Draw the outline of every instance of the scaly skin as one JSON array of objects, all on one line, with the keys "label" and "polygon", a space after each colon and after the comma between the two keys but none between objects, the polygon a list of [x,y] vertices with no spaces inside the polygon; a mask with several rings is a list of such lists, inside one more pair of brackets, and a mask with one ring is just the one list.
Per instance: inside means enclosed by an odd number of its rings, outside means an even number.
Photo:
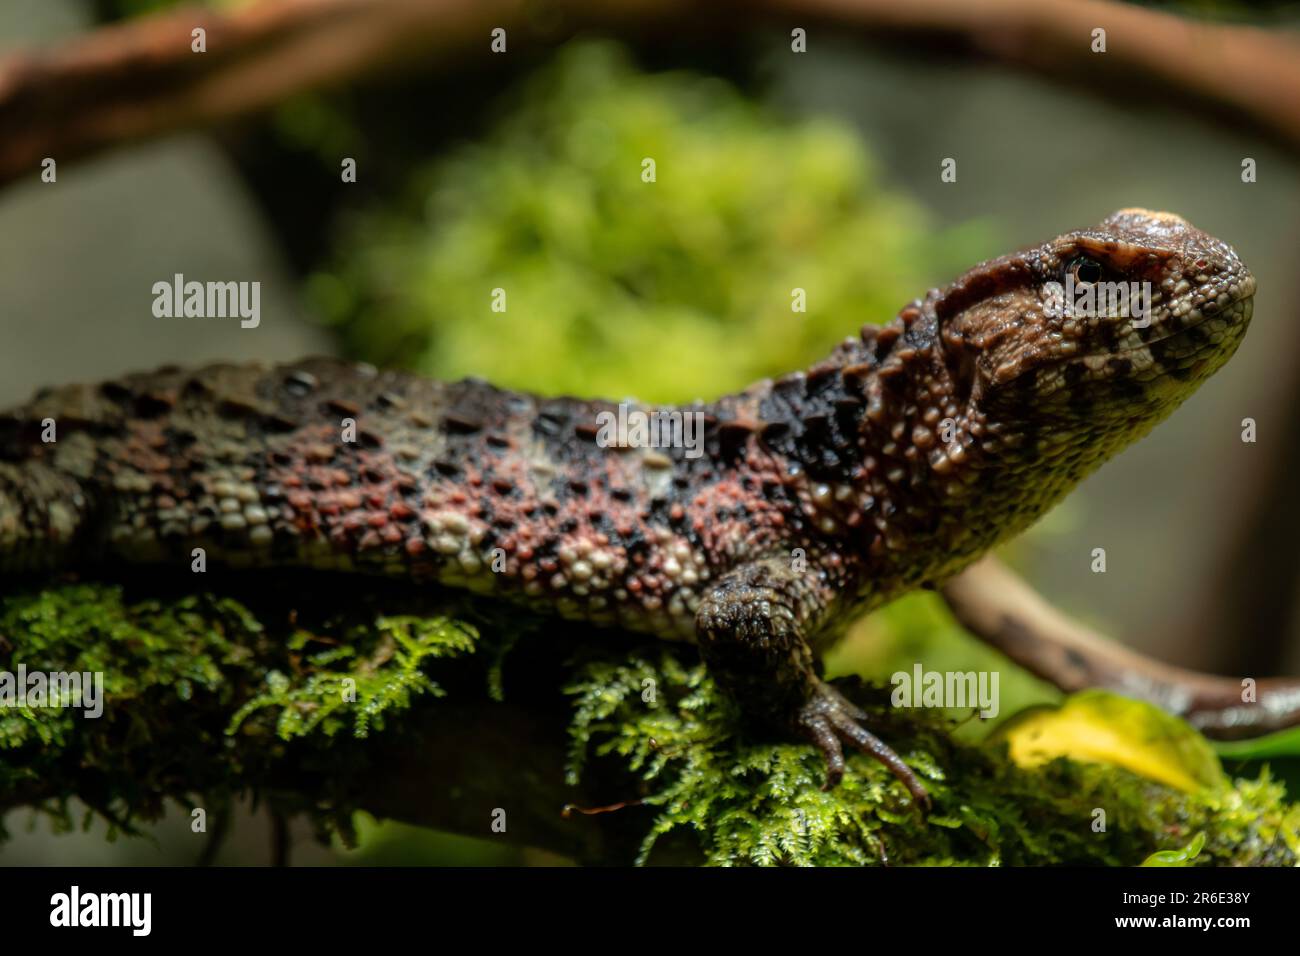
[{"label": "scaly skin", "polygon": [[[699,644],[713,674],[750,716],[811,738],[825,753],[832,784],[843,772],[843,740],[885,761],[923,804],[926,791],[905,763],[860,725],[864,717],[818,677],[813,640],[837,635],[840,622],[917,587],[937,585],[1040,516],[1099,464],[1161,420],[1232,355],[1251,317],[1254,280],[1229,246],[1169,214],[1125,209],[1097,226],[985,264],[906,307],[890,325],[866,327],[811,370],[678,411],[704,416],[704,455],[692,459],[684,448],[616,448],[598,443],[598,413],[618,411],[613,403],[512,393],[475,380],[446,384],[324,359],[273,367],[221,365],[193,371],[165,369],[99,385],[48,389],[0,420],[0,567],[12,571],[109,562],[188,564],[197,546],[214,562],[237,567],[303,566],[398,576],[503,595],[544,611]],[[1150,281],[1154,296],[1148,329],[1121,317],[1063,317],[1048,308],[1047,285],[1071,272],[1081,280]],[[55,442],[42,441],[42,423],[55,426]]]}]

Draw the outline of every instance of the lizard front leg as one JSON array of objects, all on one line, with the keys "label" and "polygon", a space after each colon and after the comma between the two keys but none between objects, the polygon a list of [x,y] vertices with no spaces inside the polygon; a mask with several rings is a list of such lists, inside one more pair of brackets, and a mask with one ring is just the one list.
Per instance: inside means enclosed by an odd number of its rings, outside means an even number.
[{"label": "lizard front leg", "polygon": [[791,731],[812,741],[826,758],[828,787],[838,783],[844,772],[843,741],[884,763],[902,782],[921,806],[929,805],[928,794],[917,776],[893,750],[860,725],[869,717],[818,676],[816,660],[806,636],[825,617],[832,595],[814,566],[796,572],[788,559],[773,558],[742,565],[732,570],[705,594],[696,616],[697,637],[707,665],[716,682],[738,703],[746,715],[771,727]]}]

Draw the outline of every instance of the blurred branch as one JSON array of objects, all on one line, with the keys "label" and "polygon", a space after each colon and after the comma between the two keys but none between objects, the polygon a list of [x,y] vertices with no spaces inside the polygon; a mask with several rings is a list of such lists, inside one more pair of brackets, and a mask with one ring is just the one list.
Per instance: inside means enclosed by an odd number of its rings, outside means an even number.
[{"label": "blurred branch", "polygon": [[[1091,0],[984,0],[978,4],[957,0],[913,0],[904,4],[883,0],[764,0],[765,8],[783,14],[812,14],[839,25],[906,34],[911,39],[943,44],[950,48],[1030,68],[1052,79],[1129,102],[1137,94],[1161,96],[1176,107],[1245,124],[1293,149],[1300,148],[1300,42],[1255,28],[1197,21],[1132,5]],[[1106,31],[1106,54],[1092,53],[1092,31],[1100,27]]]},{"label": "blurred branch", "polygon": [[[70,159],[187,128],[202,127],[269,108],[296,94],[343,83],[385,69],[478,52],[489,56],[490,32],[499,26],[509,30],[510,51],[527,48],[529,37],[545,34],[566,14],[575,14],[583,23],[618,23],[626,14],[643,21],[648,13],[666,17],[684,12],[685,2],[605,3],[570,0],[552,4],[547,17],[521,0],[269,0],[228,12],[183,8],[104,27],[47,51],[17,54],[0,63],[0,185],[34,172],[42,158]],[[191,32],[199,26],[206,30],[206,53],[193,53]]]},{"label": "blurred branch", "polygon": [[[385,60],[467,44],[471,31],[483,29],[483,15],[505,5],[461,0],[419,3],[349,0],[278,0],[249,6],[232,13],[182,9],[99,29],[51,50],[12,56],[0,68],[0,182],[32,172],[44,156],[65,160],[188,127],[199,127],[268,107],[288,96],[350,77]],[[191,52],[191,30],[205,28],[207,53]]]},{"label": "blurred branch", "polygon": [[[483,839],[498,839],[510,845],[540,848],[585,864],[626,865],[633,860],[654,819],[653,811],[633,804],[615,812],[589,813],[599,804],[637,792],[636,782],[597,763],[577,786],[566,782],[568,724],[572,715],[566,706],[522,705],[517,701],[497,702],[482,697],[465,700],[443,700],[411,718],[414,740],[375,742],[373,770],[359,784],[358,807],[377,817]],[[495,808],[507,811],[507,832],[496,835],[491,828]],[[548,704],[565,703],[557,697]]]},{"label": "blurred branch", "polygon": [[1256,680],[1256,701],[1244,702],[1241,679],[1209,675],[1167,665],[1142,656],[1067,618],[993,557],[986,557],[944,586],[942,592],[956,618],[967,629],[1029,671],[1068,692],[1097,687],[1145,700],[1185,718],[1208,736],[1225,740],[1252,736],[1300,724],[1300,681],[1281,679]]},{"label": "blurred branch", "polygon": [[[489,53],[490,30],[505,27],[513,52],[537,41],[554,42],[593,25],[631,33],[658,26],[732,32],[742,12],[790,25],[828,24],[838,29],[855,28],[883,38],[896,34],[1026,66],[1059,80],[1076,81],[1128,100],[1135,90],[1162,93],[1183,108],[1243,121],[1293,148],[1300,147],[1300,74],[1297,44],[1252,28],[1204,24],[1133,6],[1089,0],[988,0],[979,4],[949,0],[761,0],[757,5],[730,0],[702,12],[685,0],[553,0],[539,7],[518,0],[268,0],[227,13],[185,8],[106,27],[45,51],[16,54],[0,64],[0,185],[34,173],[43,158],[71,159],[185,128],[201,127],[268,108],[296,94],[351,81],[384,69]],[[1091,29],[1105,27],[1108,52],[1102,57],[1090,51]],[[191,30],[205,27],[208,53],[191,53]]]}]

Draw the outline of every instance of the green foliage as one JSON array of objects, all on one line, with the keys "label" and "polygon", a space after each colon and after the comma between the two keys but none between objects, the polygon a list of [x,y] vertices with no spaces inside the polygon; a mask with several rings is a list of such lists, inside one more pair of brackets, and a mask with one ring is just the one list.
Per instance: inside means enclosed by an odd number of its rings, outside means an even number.
[{"label": "green foliage", "polygon": [[[546,391],[678,400],[718,394],[808,364],[865,323],[885,321],[930,284],[993,248],[986,230],[938,233],[918,205],[885,188],[859,138],[831,120],[781,123],[718,80],[685,73],[645,74],[634,69],[617,47],[602,43],[573,44],[525,87],[515,107],[485,138],[419,171],[401,208],[370,211],[342,232],[336,265],[313,277],[313,299],[345,335],[350,351],[382,364],[402,364],[441,378],[477,374],[504,385]],[[506,290],[507,312],[493,312],[489,305],[493,288]],[[795,288],[807,290],[807,312],[790,309]],[[656,182],[641,180],[646,157],[656,162]]]},{"label": "green foliage", "polygon": [[[260,605],[227,598],[132,599],[122,586],[70,584],[0,598],[0,668],[103,671],[107,703],[103,717],[92,721],[62,708],[0,710],[0,806],[41,805],[67,827],[67,801],[76,795],[119,831],[160,815],[166,798],[217,806],[226,794],[275,786],[281,805],[347,837],[352,810],[346,781],[364,773],[375,733],[397,734],[415,706],[437,706],[443,670],[476,652],[486,686],[496,634],[478,635],[452,612],[381,613],[388,600],[356,601],[306,619],[273,611],[277,600],[296,607],[302,596],[282,588]],[[923,775],[936,807],[923,822],[898,782],[876,761],[854,754],[841,787],[824,792],[822,759],[808,745],[745,738],[743,726],[688,647],[668,645],[631,653],[605,643],[574,665],[570,778],[574,781],[597,761],[610,765],[659,812],[645,839],[641,859],[653,862],[666,837],[691,836],[713,864],[999,864],[1078,863],[1133,865],[1160,851],[1177,852],[1203,831],[1205,849],[1180,855],[1176,862],[1295,864],[1300,811],[1267,774],[1185,794],[1113,767],[1058,759],[1032,770],[1015,766],[1003,747],[963,742],[952,736],[953,722],[939,714],[890,708],[887,689],[857,691],[856,698],[879,718],[879,731]],[[1096,807],[1107,811],[1107,832],[1091,830]]]},{"label": "green foliage", "polygon": [[[1003,747],[960,742],[951,735],[952,723],[930,712],[890,709],[887,691],[860,689],[855,700],[878,717],[884,734],[927,783],[935,810],[922,823],[905,790],[885,767],[868,757],[853,754],[841,786],[824,792],[822,759],[807,745],[752,742],[736,735],[734,715],[699,665],[685,666],[674,648],[653,649],[627,660],[589,662],[569,689],[577,701],[573,732],[574,775],[589,757],[613,759],[649,784],[648,802],[661,810],[641,850],[648,860],[660,838],[680,830],[694,834],[710,864],[862,865],[871,863],[1010,865],[1069,864],[1135,865],[1159,850],[1180,849],[1201,834],[1178,859],[1203,864],[1295,864],[1300,846],[1300,807],[1284,801],[1284,788],[1264,775],[1187,794],[1113,767],[1058,759],[1032,771],[1013,764]],[[1098,807],[1106,812],[1106,832],[1092,829]],[[646,686],[655,687],[653,704],[643,699]]]},{"label": "green foliage", "polygon": [[1222,757],[1243,760],[1256,760],[1300,756],[1300,726],[1279,731],[1255,738],[1239,740],[1213,742],[1214,751]]},{"label": "green foliage", "polygon": [[[30,669],[103,673],[105,694],[117,700],[136,700],[153,694],[186,702],[199,693],[219,693],[223,685],[222,669],[238,666],[249,658],[249,646],[261,633],[260,625],[237,602],[201,596],[170,602],[146,601],[127,612],[119,590],[84,584],[0,597],[0,649],[11,648],[6,665],[11,671],[23,663]],[[79,732],[84,732],[75,709],[52,706],[39,708],[19,707],[0,710],[0,751],[39,746],[48,752],[69,746]],[[29,775],[33,769],[5,763],[0,771]],[[8,784],[15,779],[0,776]]]},{"label": "green foliage", "polygon": [[[477,634],[470,626],[443,618],[424,619],[409,616],[378,619],[373,627],[387,641],[381,641],[379,653],[353,670],[339,672],[328,667],[357,656],[354,646],[335,647],[306,656],[313,672],[299,684],[280,671],[268,671],[265,691],[243,705],[232,719],[227,733],[235,733],[248,716],[268,708],[280,710],[275,732],[284,740],[306,736],[318,730],[331,737],[350,723],[355,737],[366,738],[372,727],[382,731],[385,713],[406,711],[417,694],[442,695],[441,689],[421,670],[428,660],[472,652]],[[292,650],[300,650],[314,638],[301,632],[289,643]]]},{"label": "green foliage", "polygon": [[1146,867],[1183,867],[1195,865],[1195,861],[1206,844],[1206,836],[1204,832],[1198,832],[1189,845],[1181,849],[1158,851],[1147,858],[1142,865]]},{"label": "green foliage", "polygon": [[[442,693],[426,672],[430,661],[471,654],[478,637],[472,627],[435,613],[384,616],[366,599],[323,611],[309,629],[263,607],[255,613],[237,599],[207,595],[132,600],[120,585],[70,584],[0,596],[0,672],[25,664],[29,670],[102,673],[106,700],[103,716],[88,720],[80,709],[53,706],[0,709],[0,808],[20,803],[45,804],[61,817],[68,797],[78,796],[112,824],[130,830],[130,820],[158,818],[165,799],[259,788],[287,759],[300,769],[323,763],[342,771],[366,760],[362,749],[337,747],[331,739],[347,727],[355,739],[380,729],[420,698]],[[330,800],[327,776],[319,793],[303,792],[306,809],[348,827],[342,799]],[[304,597],[284,588],[272,597],[291,603]]]}]

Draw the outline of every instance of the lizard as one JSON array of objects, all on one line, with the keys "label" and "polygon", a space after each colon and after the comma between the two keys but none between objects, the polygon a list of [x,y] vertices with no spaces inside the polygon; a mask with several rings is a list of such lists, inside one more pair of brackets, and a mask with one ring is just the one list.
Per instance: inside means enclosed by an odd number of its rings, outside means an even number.
[{"label": "lizard", "polygon": [[[813,367],[706,402],[666,407],[520,393],[473,378],[450,383],[333,359],[161,369],[105,382],[48,388],[0,418],[0,572],[38,573],[74,565],[188,563],[195,547],[224,567],[294,566],[389,576],[501,596],[541,612],[697,644],[710,673],[749,722],[813,742],[825,757],[828,787],[841,780],[846,745],[885,763],[923,808],[929,795],[915,772],[866,726],[869,717],[821,677],[819,656],[851,619],[918,587],[938,587],[998,544],[1025,529],[1099,465],[1164,419],[1235,352],[1251,320],[1256,281],[1231,246],[1170,213],[1124,208],[1097,224],[989,261],[908,304],[886,325],[868,324]],[[608,437],[600,423],[636,412],[699,425],[698,448]],[[1108,282],[1148,291],[1146,308],[1064,309],[1060,289],[1103,290]]]}]

